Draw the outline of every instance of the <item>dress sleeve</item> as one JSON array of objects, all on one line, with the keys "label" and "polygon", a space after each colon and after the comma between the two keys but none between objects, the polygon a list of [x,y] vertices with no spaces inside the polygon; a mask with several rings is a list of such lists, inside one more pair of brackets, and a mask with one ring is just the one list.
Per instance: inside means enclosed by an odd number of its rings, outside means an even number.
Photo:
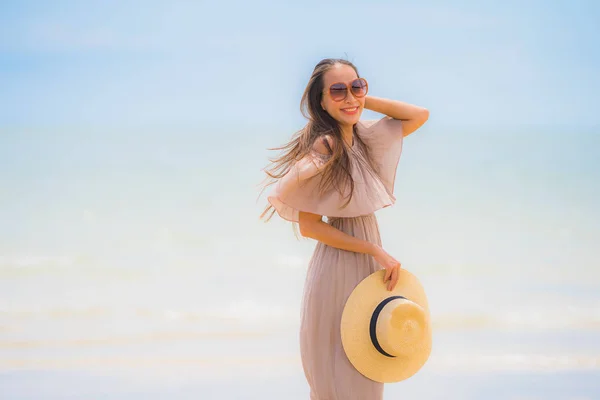
[{"label": "dress sleeve", "polygon": [[403,132],[402,121],[386,116],[377,120],[361,120],[358,124],[358,131],[361,138],[368,147],[374,161],[379,169],[379,174],[384,185],[391,197],[394,193],[394,186],[397,168],[402,151],[403,141]]},{"label": "dress sleeve", "polygon": [[299,212],[302,211],[325,215],[330,211],[325,204],[319,202],[316,194],[318,181],[324,165],[328,160],[330,156],[321,154],[313,150],[303,158],[295,163],[286,174],[275,183],[273,188],[267,197],[267,199],[283,219],[294,222],[299,222]]},{"label": "dress sleeve", "polygon": [[343,195],[335,189],[330,188],[321,193],[322,174],[324,166],[331,156],[322,154],[313,149],[309,154],[294,164],[287,173],[276,182],[266,198],[284,220],[299,222],[299,212],[307,212],[330,217],[353,217],[370,214],[379,209],[393,205],[396,200],[393,193],[395,175],[401,152],[403,138],[401,121],[386,117],[379,120],[364,120],[357,123],[357,132],[368,148],[379,172],[376,176],[358,159],[362,158],[355,154],[350,158],[352,163],[352,176],[355,186],[351,200],[347,202],[349,187]]}]

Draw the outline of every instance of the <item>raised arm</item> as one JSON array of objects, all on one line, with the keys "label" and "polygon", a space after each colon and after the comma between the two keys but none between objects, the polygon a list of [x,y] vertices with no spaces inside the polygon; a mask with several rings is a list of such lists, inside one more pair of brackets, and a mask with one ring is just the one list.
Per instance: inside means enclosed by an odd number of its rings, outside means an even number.
[{"label": "raised arm", "polygon": [[429,119],[429,111],[425,108],[395,100],[376,97],[367,95],[365,101],[365,108],[389,116],[389,117],[403,121],[402,126],[403,136],[405,137],[419,128]]}]

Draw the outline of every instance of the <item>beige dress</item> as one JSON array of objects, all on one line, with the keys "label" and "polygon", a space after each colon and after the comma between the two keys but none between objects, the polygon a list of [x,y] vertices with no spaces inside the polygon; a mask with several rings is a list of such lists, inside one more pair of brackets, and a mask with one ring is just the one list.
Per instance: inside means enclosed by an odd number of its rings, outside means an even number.
[{"label": "beige dress", "polygon": [[[355,369],[346,356],[341,343],[340,324],[342,311],[348,297],[356,285],[367,276],[382,268],[371,256],[339,249],[318,242],[308,265],[301,311],[300,345],[302,364],[309,387],[311,400],[375,400],[383,398],[383,384],[366,378]],[[364,120],[357,123],[358,134],[370,151],[379,170],[378,174],[369,168],[360,145],[355,140],[350,153],[355,192],[351,203],[344,208],[339,208],[347,200],[332,190],[319,197],[316,189],[320,178],[320,167],[328,157],[315,152],[299,161],[275,186],[267,198],[281,217],[287,220],[297,222],[299,210],[327,216],[327,223],[346,233],[381,245],[380,233],[374,211],[394,204],[395,198],[393,193],[395,176],[402,149],[403,137],[401,121],[385,117],[378,120]]]}]

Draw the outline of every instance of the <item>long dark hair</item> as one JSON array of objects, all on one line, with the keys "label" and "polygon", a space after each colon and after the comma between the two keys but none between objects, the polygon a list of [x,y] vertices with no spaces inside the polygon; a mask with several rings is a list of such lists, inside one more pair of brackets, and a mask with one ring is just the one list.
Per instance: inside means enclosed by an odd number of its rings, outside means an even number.
[{"label": "long dark hair", "polygon": [[[354,190],[354,183],[351,173],[351,166],[348,146],[343,139],[342,130],[337,121],[325,110],[321,106],[324,87],[324,74],[338,64],[348,65],[354,69],[358,77],[360,77],[357,69],[349,60],[328,58],[320,61],[315,67],[303,94],[300,105],[300,109],[304,117],[308,119],[308,123],[301,129],[293,134],[292,139],[282,146],[268,149],[272,150],[282,150],[283,154],[278,157],[270,159],[271,163],[264,170],[268,177],[269,182],[264,185],[263,190],[274,183],[288,172],[295,163],[311,152],[312,146],[316,140],[322,140],[326,134],[334,141],[329,148],[331,156],[323,168],[320,188],[322,192],[334,187],[343,196],[349,184],[350,190],[343,208],[351,201]],[[371,168],[375,170],[368,151],[364,143],[356,133],[356,124],[353,128],[355,135],[356,144],[364,151]],[[270,219],[275,212],[273,206],[269,203],[259,218],[263,218],[270,212],[265,221]]]}]

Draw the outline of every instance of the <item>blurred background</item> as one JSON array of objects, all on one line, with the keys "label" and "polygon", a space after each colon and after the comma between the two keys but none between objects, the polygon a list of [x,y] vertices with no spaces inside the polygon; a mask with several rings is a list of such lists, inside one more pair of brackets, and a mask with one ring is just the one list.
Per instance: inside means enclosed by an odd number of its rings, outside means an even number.
[{"label": "blurred background", "polygon": [[[267,225],[257,219],[267,200],[258,193],[271,148],[285,143],[306,122],[299,111],[300,97],[316,62],[325,57],[350,59],[369,81],[371,95],[397,99],[429,108],[431,116],[427,124],[406,139],[396,181],[396,206],[377,212],[385,248],[420,278],[428,293],[434,326],[434,348],[428,363],[410,380],[386,386],[385,398],[453,399],[600,399],[600,80],[600,5],[593,1],[409,1],[195,2],[193,1],[2,1],[0,12],[0,399],[308,399],[308,389],[301,369],[297,336],[301,290],[314,240],[295,238],[291,225],[275,216]],[[382,117],[365,110],[364,119]]]}]

